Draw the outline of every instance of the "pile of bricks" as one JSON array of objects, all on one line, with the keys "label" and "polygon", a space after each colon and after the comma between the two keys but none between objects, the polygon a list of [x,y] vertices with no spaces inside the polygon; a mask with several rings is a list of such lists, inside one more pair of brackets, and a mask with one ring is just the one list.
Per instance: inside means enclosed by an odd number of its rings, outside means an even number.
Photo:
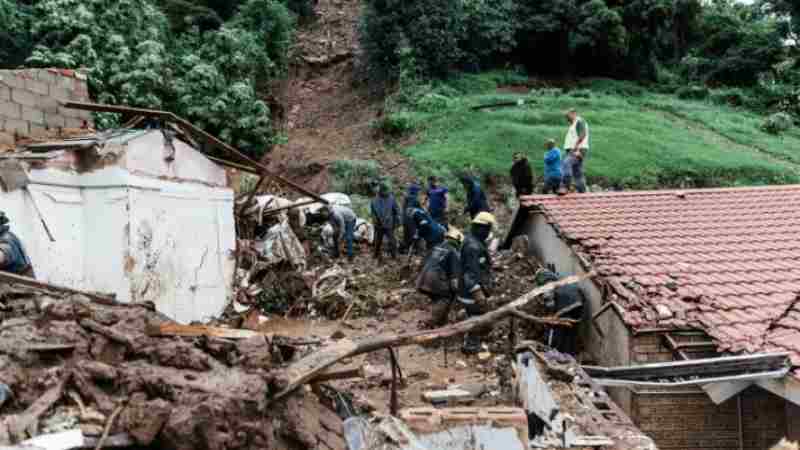
[{"label": "pile of bricks", "polygon": [[93,127],[91,115],[89,112],[64,108],[58,104],[64,101],[89,101],[89,95],[86,75],[78,71],[59,69],[0,70],[0,142],[21,137],[37,137],[50,135],[49,131],[67,128]]}]

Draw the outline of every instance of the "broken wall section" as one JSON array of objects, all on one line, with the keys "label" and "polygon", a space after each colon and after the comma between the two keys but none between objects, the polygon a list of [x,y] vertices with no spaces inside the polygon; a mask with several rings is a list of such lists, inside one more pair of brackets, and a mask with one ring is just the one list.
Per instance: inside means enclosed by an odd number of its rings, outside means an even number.
[{"label": "broken wall section", "polygon": [[48,131],[69,128],[94,127],[91,112],[64,108],[59,105],[59,101],[89,101],[88,82],[86,74],[80,71],[50,68],[46,69],[0,70],[0,145],[4,144],[13,146],[15,138],[30,137],[44,137]]}]

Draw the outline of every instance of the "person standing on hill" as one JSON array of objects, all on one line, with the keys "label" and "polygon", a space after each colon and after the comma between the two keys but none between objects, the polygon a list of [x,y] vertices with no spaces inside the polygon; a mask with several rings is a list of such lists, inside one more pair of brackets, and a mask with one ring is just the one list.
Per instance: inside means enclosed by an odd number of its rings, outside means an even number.
[{"label": "person standing on hill", "polygon": [[395,230],[400,220],[400,211],[393,195],[389,190],[388,185],[382,183],[379,187],[379,192],[373,200],[371,204],[371,211],[375,230],[374,251],[374,256],[380,264],[383,259],[383,251],[382,244],[385,237],[388,241],[389,252],[394,260],[396,258],[397,250],[395,235]]},{"label": "person standing on hill", "polygon": [[446,227],[447,225],[447,217],[446,217],[448,198],[448,188],[444,186],[439,185],[437,177],[431,176],[429,179],[429,186],[426,194],[427,200],[428,212],[435,221]]},{"label": "person standing on hill", "polygon": [[510,170],[510,174],[512,179],[512,183],[515,189],[516,197],[518,198],[522,195],[531,195],[533,192],[533,177],[531,168],[526,155],[522,152],[518,152],[513,155],[513,164]]},{"label": "person standing on hill", "polygon": [[543,193],[546,194],[550,193],[557,194],[562,182],[563,175],[562,171],[561,150],[555,146],[555,141],[550,139],[545,143],[544,170],[544,184]]},{"label": "person standing on hill", "polygon": [[570,109],[566,114],[567,121],[569,122],[569,127],[565,139],[564,146],[567,156],[565,162],[567,166],[563,178],[563,187],[568,190],[574,179],[576,190],[580,193],[586,192],[586,183],[583,166],[589,151],[590,145],[590,136],[589,127],[586,121],[578,115],[575,109]]},{"label": "person standing on hill", "polygon": [[466,193],[467,201],[464,212],[470,215],[470,219],[474,219],[480,212],[489,212],[490,210],[486,196],[480,185],[480,184],[476,178],[467,174],[463,174],[460,178]]}]

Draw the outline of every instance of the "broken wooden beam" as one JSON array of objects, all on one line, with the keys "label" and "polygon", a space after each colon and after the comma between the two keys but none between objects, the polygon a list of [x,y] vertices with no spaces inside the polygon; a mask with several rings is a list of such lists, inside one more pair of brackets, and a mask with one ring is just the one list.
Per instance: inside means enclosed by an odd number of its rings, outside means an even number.
[{"label": "broken wooden beam", "polygon": [[188,337],[213,337],[229,339],[248,339],[253,337],[262,336],[272,338],[273,334],[249,330],[197,325],[185,325],[174,323],[149,324],[146,329],[146,335],[153,337],[165,337],[169,336]]},{"label": "broken wooden beam", "polygon": [[[0,271],[0,282],[4,282],[26,286],[41,289],[52,292],[58,292],[68,294],[73,294],[82,295],[98,303],[113,306],[118,306],[129,305],[117,301],[114,294],[106,294],[79,290],[41,281],[31,278],[7,272]],[[132,306],[137,304],[133,303]]]},{"label": "broken wooden beam", "polygon": [[570,327],[577,325],[579,321],[571,319],[547,318],[538,317],[522,312],[518,310],[513,310],[510,314],[524,320],[538,324],[551,326]]},{"label": "broken wooden beam", "polygon": [[135,344],[131,338],[126,335],[119,332],[110,327],[102,325],[90,319],[82,319],[78,322],[81,326],[104,336],[112,341],[125,345],[130,350],[135,348]]},{"label": "broken wooden beam", "polygon": [[515,300],[495,310],[452,325],[432,330],[418,331],[396,335],[369,337],[357,340],[344,338],[311,354],[289,366],[280,378],[284,388],[271,399],[279,400],[300,386],[310,381],[320,373],[343,359],[386,348],[427,343],[460,335],[481,328],[489,326],[539,297],[560,287],[579,282],[596,275],[593,271],[583,275],[570,276],[537,288]]}]

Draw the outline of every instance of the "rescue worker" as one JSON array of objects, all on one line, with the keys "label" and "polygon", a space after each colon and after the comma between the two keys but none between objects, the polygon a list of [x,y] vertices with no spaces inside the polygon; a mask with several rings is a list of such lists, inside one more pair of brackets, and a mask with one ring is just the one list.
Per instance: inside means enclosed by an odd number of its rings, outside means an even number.
[{"label": "rescue worker", "polygon": [[[473,317],[481,315],[486,310],[487,298],[491,296],[494,285],[491,257],[487,247],[486,242],[496,222],[495,216],[487,212],[480,212],[473,218],[470,231],[465,237],[461,251],[461,263],[462,267],[461,282],[461,295],[460,300],[464,305],[468,317]],[[480,352],[481,346],[480,336],[475,333],[468,333],[465,337],[462,353],[471,354]]]},{"label": "rescue worker", "polygon": [[430,215],[424,210],[419,207],[412,212],[412,217],[416,225],[417,233],[415,240],[420,239],[424,240],[429,251],[444,240],[445,233],[446,231],[444,227],[432,219]]},{"label": "rescue worker", "polygon": [[23,244],[20,240],[14,233],[10,231],[9,221],[4,212],[0,211],[0,271],[8,272],[32,278],[35,278],[35,276],[31,262],[25,251]]},{"label": "rescue worker", "polygon": [[[549,313],[563,319],[582,320],[583,314],[584,296],[577,283],[562,286],[545,295],[545,305]],[[547,345],[563,353],[575,356],[577,352],[577,344],[578,326],[573,327],[548,327],[545,336]],[[552,269],[543,271],[536,279],[541,284],[557,281],[565,276],[557,273]]]},{"label": "rescue worker", "polygon": [[467,198],[467,202],[465,207],[464,212],[469,214],[471,219],[473,219],[481,212],[489,212],[489,206],[485,194],[476,178],[466,174],[463,174],[460,178],[465,190]]},{"label": "rescue worker", "polygon": [[382,183],[379,187],[378,193],[371,203],[371,210],[375,232],[374,247],[374,256],[379,262],[383,260],[383,251],[382,244],[385,237],[388,241],[387,245],[392,258],[395,259],[397,255],[397,245],[395,237],[395,230],[400,220],[400,213],[399,208],[393,194],[389,190],[388,185]]},{"label": "rescue worker", "polygon": [[432,302],[432,315],[429,325],[433,327],[438,327],[446,324],[449,311],[453,301],[458,297],[460,270],[460,254],[463,235],[459,230],[452,226],[445,233],[445,241],[435,246],[425,262],[422,270],[417,279],[416,286],[417,290],[429,296]]},{"label": "rescue worker", "polygon": [[574,179],[576,190],[580,193],[586,193],[586,183],[583,166],[584,161],[588,154],[590,141],[589,127],[585,120],[577,114],[576,109],[570,109],[566,114],[566,118],[569,124],[570,124],[564,142],[564,148],[566,152],[566,157],[564,160],[565,169],[563,175],[563,185],[561,189],[568,190]]},{"label": "rescue worker", "polygon": [[400,249],[400,253],[404,254],[408,251],[413,251],[412,247],[415,243],[416,235],[416,225],[413,218],[413,214],[414,210],[421,207],[418,197],[421,190],[420,185],[415,182],[411,182],[407,188],[403,203],[403,240]]},{"label": "rescue worker", "polygon": [[333,238],[334,244],[332,250],[333,254],[332,256],[336,259],[340,257],[340,252],[341,240],[344,239],[346,246],[347,256],[350,261],[354,259],[353,246],[354,234],[357,217],[353,211],[349,207],[338,205],[328,205],[321,209],[321,216],[330,223],[334,231]]},{"label": "rescue worker", "polygon": [[523,195],[531,195],[533,192],[533,176],[531,168],[526,155],[521,152],[518,152],[513,155],[513,164],[510,170],[510,174],[517,198]]},{"label": "rescue worker", "polygon": [[448,188],[444,186],[439,186],[437,177],[431,176],[429,179],[429,186],[426,194],[427,200],[428,212],[435,221],[444,226],[447,227],[447,219],[446,215],[448,199]]}]

